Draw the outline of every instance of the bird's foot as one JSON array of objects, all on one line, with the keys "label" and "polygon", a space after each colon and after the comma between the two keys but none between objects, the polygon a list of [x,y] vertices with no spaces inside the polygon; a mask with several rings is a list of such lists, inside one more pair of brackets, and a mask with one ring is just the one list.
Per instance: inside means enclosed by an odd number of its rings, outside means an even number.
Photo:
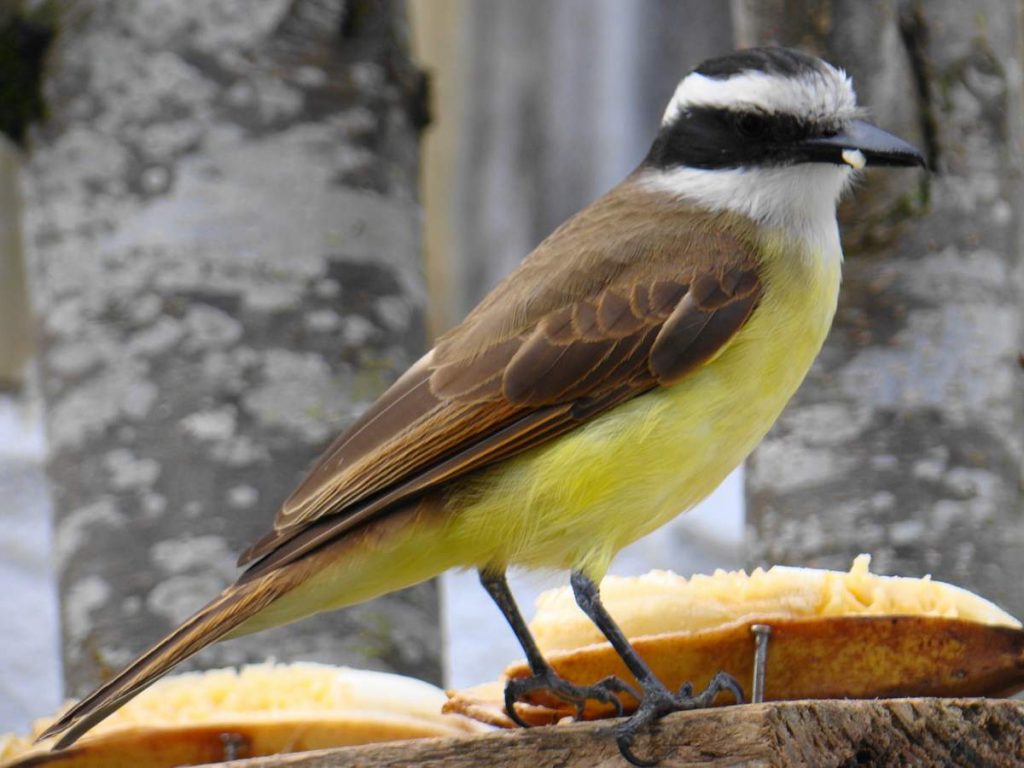
[{"label": "bird's foot", "polygon": [[555,671],[549,667],[543,671],[527,677],[509,680],[506,685],[504,695],[506,712],[512,720],[522,727],[531,727],[516,713],[515,704],[531,694],[539,691],[576,706],[575,720],[582,720],[587,700],[609,705],[614,708],[616,717],[622,716],[623,708],[619,695],[626,693],[640,701],[641,694],[617,677],[609,676],[592,685],[576,685],[557,675]]},{"label": "bird's foot", "polygon": [[668,690],[660,681],[653,679],[645,685],[639,707],[629,719],[615,728],[615,737],[622,756],[630,763],[636,766],[656,766],[657,760],[645,760],[637,756],[632,750],[633,742],[639,733],[666,715],[678,711],[685,711],[709,707],[720,692],[727,691],[731,693],[737,704],[743,703],[744,698],[741,686],[732,676],[720,671],[712,679],[706,688],[697,695],[693,695],[692,684],[686,683],[676,695]]}]

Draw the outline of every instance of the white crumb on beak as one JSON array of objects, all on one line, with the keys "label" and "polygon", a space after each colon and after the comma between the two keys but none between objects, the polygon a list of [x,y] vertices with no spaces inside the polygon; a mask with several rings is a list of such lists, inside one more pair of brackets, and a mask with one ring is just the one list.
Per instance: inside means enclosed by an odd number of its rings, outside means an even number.
[{"label": "white crumb on beak", "polygon": [[864,168],[866,164],[866,159],[862,151],[858,149],[844,149],[841,154],[842,160],[848,165],[857,170],[860,170]]}]

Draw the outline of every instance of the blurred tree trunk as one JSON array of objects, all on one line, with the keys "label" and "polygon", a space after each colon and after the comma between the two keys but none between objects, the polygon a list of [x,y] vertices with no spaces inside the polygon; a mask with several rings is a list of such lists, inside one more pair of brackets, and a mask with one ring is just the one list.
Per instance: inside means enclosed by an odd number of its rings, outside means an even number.
[{"label": "blurred tree trunk", "polygon": [[458,284],[451,313],[443,322],[454,323],[554,228],[623,178],[643,159],[657,130],[663,110],[683,73],[704,59],[732,48],[732,32],[728,4],[689,0],[647,0],[642,3],[624,3],[619,0],[473,0],[465,16],[468,63],[463,79],[465,125],[456,128],[463,137],[455,164],[458,211],[451,249],[456,255]]},{"label": "blurred tree trunk", "polygon": [[837,323],[813,372],[765,443],[754,454],[748,474],[748,527],[751,564],[779,562],[846,568],[855,552],[871,552],[880,571],[912,575],[928,573],[980,592],[1018,615],[1024,614],[1019,568],[1024,555],[1021,460],[1024,455],[1024,374],[1017,359],[1022,347],[1022,315],[1021,57],[1021,4],[994,0],[864,3],[857,0],[775,0],[765,3],[737,2],[736,16],[742,44],[770,41],[802,46],[849,70],[862,100],[878,123],[919,143],[939,172],[929,178],[913,172],[870,173],[840,215],[847,258]]},{"label": "blurred tree trunk", "polygon": [[[416,178],[418,133],[424,117],[421,78],[406,56],[404,9],[397,1],[273,0],[259,3],[97,0],[68,4],[48,85],[53,115],[36,137],[24,179],[27,242],[43,347],[41,355],[57,527],[67,692],[81,693],[159,637],[234,578],[236,553],[268,528],[277,506],[330,438],[420,353],[423,342]],[[217,647],[203,654],[196,666],[299,657],[402,671],[437,680],[440,674],[435,588],[426,585],[384,600]]]},{"label": "blurred tree trunk", "polygon": [[20,203],[18,189],[18,172],[19,160],[16,148],[4,137],[0,135],[0,389],[18,389],[23,379],[23,368],[30,355],[31,338],[21,240]]}]

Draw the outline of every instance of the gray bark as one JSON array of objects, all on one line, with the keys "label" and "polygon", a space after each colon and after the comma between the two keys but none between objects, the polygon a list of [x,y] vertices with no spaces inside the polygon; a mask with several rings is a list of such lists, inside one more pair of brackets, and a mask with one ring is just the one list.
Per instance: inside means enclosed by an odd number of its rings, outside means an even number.
[{"label": "gray bark", "polygon": [[1024,341],[1022,305],[1021,90],[1021,5],[994,0],[909,2],[780,2],[739,4],[740,31],[746,43],[769,40],[803,45],[846,67],[876,121],[920,144],[939,171],[928,178],[905,172],[871,173],[841,214],[847,260],[837,320],[822,355],[797,397],[752,459],[748,480],[750,564],[783,562],[846,568],[855,552],[872,552],[878,571],[911,575],[928,573],[982,593],[1020,616],[1024,610],[1018,567],[1024,555],[1021,460],[1024,455],[1024,374],[1017,359]]},{"label": "gray bark", "polygon": [[[236,553],[268,529],[277,506],[325,444],[420,352],[424,342],[415,184],[422,95],[420,75],[407,61],[402,8],[397,2],[178,0],[97,0],[69,5],[48,85],[53,117],[37,135],[25,177],[27,241],[43,347],[41,357],[57,524],[66,686],[78,695],[174,626],[234,578]],[[440,677],[434,586],[425,585],[387,599],[210,649],[193,666],[300,657]]]}]

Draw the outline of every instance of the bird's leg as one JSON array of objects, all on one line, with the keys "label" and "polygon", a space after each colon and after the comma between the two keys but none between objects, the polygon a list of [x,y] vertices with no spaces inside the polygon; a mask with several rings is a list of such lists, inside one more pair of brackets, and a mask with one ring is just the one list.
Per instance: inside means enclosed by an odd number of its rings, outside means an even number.
[{"label": "bird's leg", "polygon": [[643,689],[639,707],[631,717],[616,728],[615,735],[621,753],[626,760],[637,766],[650,766],[656,763],[638,758],[631,749],[635,737],[641,730],[671,712],[709,707],[719,692],[725,690],[732,694],[737,703],[743,703],[743,692],[737,681],[729,675],[719,671],[701,694],[693,695],[691,684],[685,684],[678,693],[671,692],[653,673],[648,665],[636,652],[601,602],[598,586],[582,572],[574,571],[571,576],[571,583],[577,604],[606,637]]},{"label": "bird's leg", "polygon": [[541,654],[516,604],[507,582],[504,571],[490,571],[480,570],[479,575],[481,583],[506,618],[524,651],[533,674],[527,678],[508,680],[504,694],[506,711],[510,718],[522,727],[530,727],[516,714],[515,703],[532,692],[543,691],[574,705],[576,709],[576,719],[582,719],[586,701],[593,700],[615,707],[617,717],[622,714],[622,706],[618,693],[628,693],[639,700],[639,694],[618,678],[608,677],[593,685],[585,686],[575,685],[558,676]]}]

